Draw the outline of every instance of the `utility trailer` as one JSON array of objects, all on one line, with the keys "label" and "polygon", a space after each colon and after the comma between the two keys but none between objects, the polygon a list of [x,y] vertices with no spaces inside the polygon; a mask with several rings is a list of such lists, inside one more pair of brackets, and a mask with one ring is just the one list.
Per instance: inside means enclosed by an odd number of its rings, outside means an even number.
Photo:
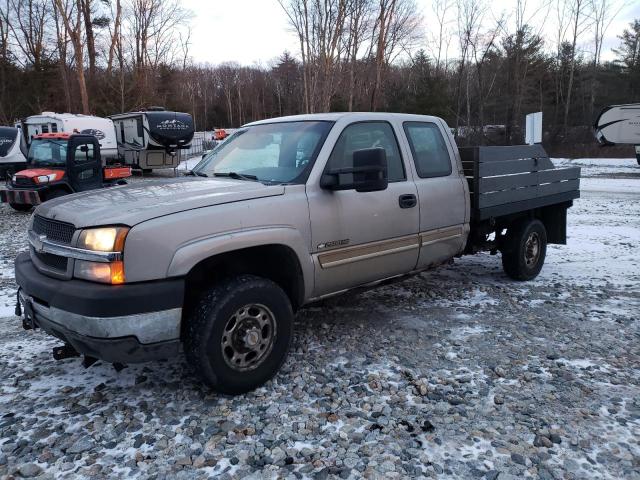
[{"label": "utility trailer", "polygon": [[640,103],[630,104],[613,105],[604,108],[599,115],[594,125],[594,132],[597,140],[602,146],[613,145],[634,145],[637,162],[640,166]]},{"label": "utility trailer", "polygon": [[[541,144],[529,146],[484,146],[459,148],[465,176],[469,185],[471,207],[470,212],[470,223],[471,229],[465,253],[474,253],[487,248],[493,253],[503,249],[507,238],[501,233],[520,218],[537,218],[542,220],[546,227],[548,243],[566,244],[566,213],[568,208],[572,206],[573,200],[579,198],[580,167],[555,168]],[[492,232],[498,232],[494,237],[490,236]]]},{"label": "utility trailer", "polygon": [[119,153],[125,164],[149,173],[152,169],[177,168],[182,158],[181,151],[189,149],[194,136],[195,130],[193,120],[190,114],[163,110],[160,106],[146,111],[131,112],[110,116],[115,125]]}]

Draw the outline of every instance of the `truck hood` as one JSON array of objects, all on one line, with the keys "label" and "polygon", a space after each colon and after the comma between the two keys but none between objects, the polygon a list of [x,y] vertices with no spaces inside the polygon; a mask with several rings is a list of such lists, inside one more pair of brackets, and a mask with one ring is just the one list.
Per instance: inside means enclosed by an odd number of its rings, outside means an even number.
[{"label": "truck hood", "polygon": [[226,179],[186,178],[168,179],[108,188],[79,193],[50,200],[39,206],[36,211],[38,215],[74,224],[78,228],[116,224],[132,226],[147,220],[183,211],[227,203],[284,194],[284,187],[279,185],[265,185],[258,182]]}]

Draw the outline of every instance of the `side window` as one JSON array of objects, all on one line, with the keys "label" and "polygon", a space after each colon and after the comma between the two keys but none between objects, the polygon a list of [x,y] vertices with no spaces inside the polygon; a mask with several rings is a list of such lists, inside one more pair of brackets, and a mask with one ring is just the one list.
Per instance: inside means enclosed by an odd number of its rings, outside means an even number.
[{"label": "side window", "polygon": [[353,152],[358,150],[374,148],[385,148],[388,166],[388,182],[395,182],[406,180],[404,168],[395,135],[390,124],[386,122],[363,122],[349,125],[342,132],[335,145],[328,162],[328,167],[332,169],[347,168],[353,167]]},{"label": "side window", "polygon": [[94,144],[80,144],[82,145],[77,145],[74,153],[74,157],[75,163],[85,163],[94,160]]},{"label": "side window", "polygon": [[424,178],[447,176],[451,174],[451,159],[443,137],[437,125],[433,123],[419,122],[405,122],[404,127],[410,146],[416,167],[417,172],[419,177]]}]

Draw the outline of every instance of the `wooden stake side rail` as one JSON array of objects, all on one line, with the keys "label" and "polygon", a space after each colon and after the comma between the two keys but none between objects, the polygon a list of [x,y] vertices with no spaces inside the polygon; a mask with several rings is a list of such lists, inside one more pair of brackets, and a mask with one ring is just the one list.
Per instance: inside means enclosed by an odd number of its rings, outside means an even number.
[{"label": "wooden stake side rail", "polygon": [[498,216],[505,215],[570,201],[579,197],[580,167],[555,168],[542,146],[538,145],[526,146],[487,146],[459,148],[465,175],[469,183],[472,207],[471,218],[476,221]]}]

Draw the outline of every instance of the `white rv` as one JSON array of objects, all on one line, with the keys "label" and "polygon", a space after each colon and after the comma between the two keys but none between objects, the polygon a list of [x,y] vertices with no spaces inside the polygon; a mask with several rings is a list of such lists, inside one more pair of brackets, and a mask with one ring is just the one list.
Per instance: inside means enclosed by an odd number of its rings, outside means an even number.
[{"label": "white rv", "polygon": [[125,164],[146,171],[164,168],[176,168],[182,159],[181,151],[189,149],[194,133],[194,126],[192,116],[186,113],[167,111],[157,108],[151,110],[125,113],[111,116],[116,128],[116,134],[120,155]]},{"label": "white rv", "polygon": [[610,145],[623,144],[634,145],[638,164],[640,164],[640,103],[632,104],[615,105],[604,108],[598,117],[594,126],[596,139],[603,145]]},{"label": "white rv", "polygon": [[88,134],[96,136],[100,144],[101,156],[107,161],[118,159],[118,151],[115,131],[112,119],[78,114],[44,112],[41,114],[28,117],[19,123],[24,133],[25,139],[29,145],[34,135],[45,133],[54,133],[63,132]]},{"label": "white rv", "polygon": [[25,169],[26,165],[27,147],[25,140],[21,134],[20,129],[12,127],[0,127],[0,178],[5,178],[15,172]]}]

